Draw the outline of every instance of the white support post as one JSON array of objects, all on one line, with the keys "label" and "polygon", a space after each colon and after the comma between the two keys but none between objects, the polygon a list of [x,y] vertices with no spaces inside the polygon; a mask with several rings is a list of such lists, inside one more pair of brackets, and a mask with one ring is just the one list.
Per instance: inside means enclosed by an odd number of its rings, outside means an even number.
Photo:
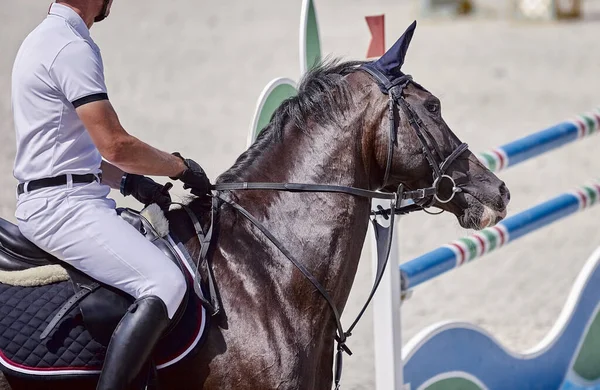
[{"label": "white support post", "polygon": [[[399,270],[399,247],[394,235],[388,265],[378,289],[373,300],[375,363],[376,390],[403,390],[403,369],[402,354],[401,319],[400,315],[401,305],[401,286]],[[373,275],[376,275],[377,263],[377,249],[373,233],[371,231],[371,249],[372,253]],[[383,207],[389,207],[389,201],[373,200],[373,209],[379,204]],[[396,229],[399,225],[396,220]]]}]

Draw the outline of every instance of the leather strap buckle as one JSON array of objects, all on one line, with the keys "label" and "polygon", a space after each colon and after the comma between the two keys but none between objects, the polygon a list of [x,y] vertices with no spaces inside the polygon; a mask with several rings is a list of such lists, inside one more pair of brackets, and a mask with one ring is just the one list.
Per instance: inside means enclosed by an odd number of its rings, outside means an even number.
[{"label": "leather strap buckle", "polygon": [[[454,180],[451,176],[445,174],[435,179],[433,184],[435,191],[434,197],[438,202],[443,204],[448,203],[452,200],[457,193],[462,192],[461,188],[457,186]],[[452,187],[451,189],[451,193],[447,199],[440,198],[439,193],[439,188],[441,184],[444,179],[450,181]]]}]

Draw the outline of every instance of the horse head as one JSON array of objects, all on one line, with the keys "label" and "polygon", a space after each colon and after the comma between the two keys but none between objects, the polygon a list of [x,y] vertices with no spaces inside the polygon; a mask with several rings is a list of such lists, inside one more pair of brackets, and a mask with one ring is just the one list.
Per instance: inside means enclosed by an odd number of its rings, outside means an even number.
[{"label": "horse head", "polygon": [[505,215],[510,196],[507,186],[481,163],[467,148],[451,130],[442,117],[440,100],[400,70],[416,26],[415,21],[394,45],[377,61],[360,66],[364,72],[359,72],[364,92],[357,102],[371,112],[365,112],[365,143],[370,146],[371,155],[365,157],[369,167],[370,187],[387,191],[395,191],[401,185],[410,190],[429,189],[428,195],[416,202],[424,207],[435,206],[453,213],[463,228],[481,229],[499,222]]}]

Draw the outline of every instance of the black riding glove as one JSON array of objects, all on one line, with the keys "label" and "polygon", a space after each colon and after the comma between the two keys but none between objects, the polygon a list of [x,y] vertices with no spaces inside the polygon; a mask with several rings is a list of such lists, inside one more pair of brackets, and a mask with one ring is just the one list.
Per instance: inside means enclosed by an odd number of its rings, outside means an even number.
[{"label": "black riding glove", "polygon": [[184,183],[183,188],[186,189],[191,189],[190,192],[197,196],[203,196],[209,194],[211,190],[211,184],[209,179],[203,169],[194,160],[183,158],[177,151],[172,154],[182,159],[186,167],[186,168],[180,176],[176,177],[169,177],[174,180],[180,180]]},{"label": "black riding glove", "polygon": [[131,195],[146,206],[153,203],[157,204],[164,210],[168,210],[171,200],[168,190],[173,186],[169,183],[162,185],[147,177],[141,175],[131,174],[125,174],[122,180],[121,185],[120,192],[125,196]]}]

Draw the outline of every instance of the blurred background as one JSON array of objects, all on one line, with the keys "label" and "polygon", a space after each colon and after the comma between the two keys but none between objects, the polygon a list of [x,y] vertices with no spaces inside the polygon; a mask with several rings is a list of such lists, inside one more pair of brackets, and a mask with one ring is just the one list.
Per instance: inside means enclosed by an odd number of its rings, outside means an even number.
[{"label": "blurred background", "polygon": [[[476,152],[487,150],[598,107],[600,100],[600,0],[563,1],[537,0],[414,1],[402,0],[315,0],[323,55],[364,60],[371,37],[364,16],[385,14],[386,47],[390,46],[415,18],[419,23],[403,69],[442,100],[444,118],[457,135]],[[92,28],[92,35],[102,52],[110,98],[127,130],[147,142],[166,151],[177,151],[198,161],[213,180],[231,165],[243,151],[260,92],[275,76],[300,80],[298,49],[301,0],[220,1],[174,0],[115,0],[110,17]],[[445,319],[467,320],[482,325],[512,350],[524,350],[540,342],[557,318],[573,282],[585,260],[600,243],[600,207],[566,219],[470,265],[421,286],[403,306],[403,335],[405,342],[426,326]],[[545,155],[500,174],[512,192],[510,215],[598,177],[600,165],[600,140],[596,137]],[[46,16],[50,0],[3,1],[0,17],[0,217],[14,221],[16,182],[12,176],[15,143],[10,100],[10,77],[14,57],[22,40]],[[468,233],[460,228],[453,215],[430,216],[416,213],[398,221],[401,261],[406,261]],[[349,341],[354,356],[346,358],[343,383],[346,389],[373,389],[372,315],[370,310]],[[350,321],[369,292],[371,280],[370,245],[366,245],[351,297],[343,315]],[[140,206],[114,192],[114,196],[121,206]],[[185,193],[176,183],[174,199]]]}]

